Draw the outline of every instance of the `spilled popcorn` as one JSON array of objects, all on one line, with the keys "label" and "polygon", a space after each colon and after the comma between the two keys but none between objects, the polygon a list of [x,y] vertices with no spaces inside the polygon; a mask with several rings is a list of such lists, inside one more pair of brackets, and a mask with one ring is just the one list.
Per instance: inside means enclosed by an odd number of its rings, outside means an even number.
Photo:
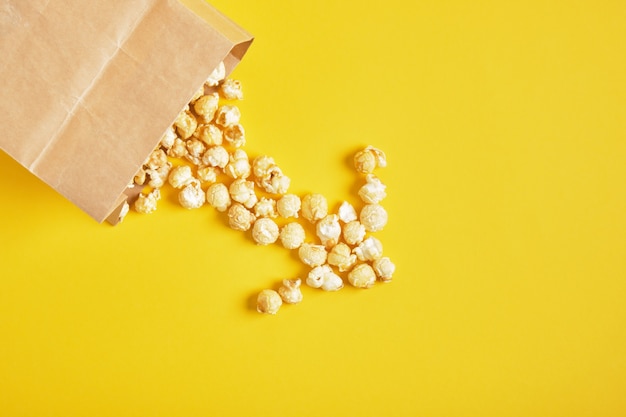
[{"label": "spilled popcorn", "polygon": [[[384,152],[370,145],[357,152],[353,160],[355,172],[363,175],[365,181],[358,190],[358,196],[364,205],[359,211],[345,200],[334,214],[329,211],[328,199],[321,194],[313,193],[301,196],[288,192],[291,181],[271,156],[263,155],[251,159],[243,148],[246,143],[245,129],[241,124],[241,113],[235,102],[244,98],[241,81],[225,78],[224,64],[220,64],[180,114],[134,177],[133,185],[147,187],[134,202],[134,211],[147,214],[155,211],[161,196],[160,189],[167,184],[178,191],[178,200],[181,206],[190,210],[209,205],[226,216],[231,229],[250,232],[253,240],[258,246],[279,244],[288,250],[294,250],[302,263],[310,268],[306,277],[282,280],[277,290],[265,289],[258,294],[256,309],[262,314],[276,314],[283,304],[298,304],[303,298],[300,284],[325,291],[338,291],[344,288],[344,280],[355,288],[370,288],[378,281],[385,283],[390,282],[396,267],[388,256],[383,256],[382,242],[370,234],[383,230],[388,220],[387,210],[380,204],[386,198],[386,186],[373,172],[378,168],[384,168],[387,163]],[[301,223],[314,225],[316,241],[306,241],[305,229]],[[260,195],[261,190],[270,197]],[[287,221],[282,223],[274,219]]]}]

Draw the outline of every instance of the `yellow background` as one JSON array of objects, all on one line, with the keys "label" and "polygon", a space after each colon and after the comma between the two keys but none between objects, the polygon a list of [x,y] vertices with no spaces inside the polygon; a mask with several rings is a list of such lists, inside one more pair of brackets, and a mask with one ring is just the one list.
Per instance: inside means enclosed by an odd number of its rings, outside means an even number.
[{"label": "yellow background", "polygon": [[292,192],[323,192],[334,207],[344,199],[358,204],[355,191],[363,179],[354,174],[348,162],[355,150],[371,143],[387,152],[389,167],[377,173],[388,187],[389,226],[377,235],[398,268],[393,282],[366,290],[348,288],[333,294],[304,288],[304,301],[298,306],[284,306],[276,317],[260,315],[251,308],[257,291],[306,272],[293,255],[278,245],[258,248],[248,236],[228,229],[223,217],[208,207],[193,212],[180,208],[169,193],[153,215],[130,214],[120,226],[99,225],[4,154],[0,155],[0,266],[0,417],[87,416],[624,416],[626,411],[626,10],[624,1],[357,1],[217,0],[212,3],[257,37],[233,76],[243,81],[246,97],[241,106],[250,155],[271,154],[292,180]]}]

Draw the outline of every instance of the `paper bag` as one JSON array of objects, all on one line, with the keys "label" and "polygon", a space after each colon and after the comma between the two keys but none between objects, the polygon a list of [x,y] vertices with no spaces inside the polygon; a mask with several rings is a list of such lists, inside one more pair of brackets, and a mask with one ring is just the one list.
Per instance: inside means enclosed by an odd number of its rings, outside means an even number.
[{"label": "paper bag", "polygon": [[95,1],[73,0],[1,0],[0,5],[0,79],[3,85],[0,100],[0,120],[4,132],[0,137],[0,148],[99,222],[111,218],[113,223],[129,193],[125,192],[135,174],[177,115],[220,62],[224,61],[228,74],[242,58],[252,41],[251,35],[202,0],[117,0]]}]

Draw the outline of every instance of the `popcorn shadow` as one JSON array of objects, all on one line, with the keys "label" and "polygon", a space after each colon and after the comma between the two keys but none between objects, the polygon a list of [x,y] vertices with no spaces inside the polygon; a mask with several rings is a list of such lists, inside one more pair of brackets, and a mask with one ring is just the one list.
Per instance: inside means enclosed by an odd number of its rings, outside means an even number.
[{"label": "popcorn shadow", "polygon": [[245,309],[251,312],[257,312],[256,304],[257,304],[258,291],[249,294],[245,301]]}]

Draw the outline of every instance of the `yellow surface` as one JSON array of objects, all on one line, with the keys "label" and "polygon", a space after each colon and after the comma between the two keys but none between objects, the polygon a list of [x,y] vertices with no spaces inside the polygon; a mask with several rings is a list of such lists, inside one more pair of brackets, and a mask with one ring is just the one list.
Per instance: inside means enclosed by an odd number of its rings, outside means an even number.
[{"label": "yellow surface", "polygon": [[377,173],[388,187],[389,226],[377,235],[398,267],[393,283],[362,291],[348,287],[335,294],[305,288],[301,305],[283,307],[277,317],[259,315],[250,308],[257,291],[306,272],[293,255],[278,246],[257,248],[247,236],[225,227],[224,217],[207,207],[193,212],[178,207],[171,193],[152,216],[130,215],[118,228],[96,223],[5,155],[0,155],[0,266],[0,413],[1,417],[111,416],[626,416],[626,11],[623,1],[392,1],[216,1],[212,3],[257,37],[234,76],[243,81],[247,98],[241,105],[250,155],[271,154],[292,179],[292,191],[325,193],[334,208],[343,199],[358,203],[355,191],[362,180],[347,164],[355,149],[371,143],[387,151],[389,167]]}]

